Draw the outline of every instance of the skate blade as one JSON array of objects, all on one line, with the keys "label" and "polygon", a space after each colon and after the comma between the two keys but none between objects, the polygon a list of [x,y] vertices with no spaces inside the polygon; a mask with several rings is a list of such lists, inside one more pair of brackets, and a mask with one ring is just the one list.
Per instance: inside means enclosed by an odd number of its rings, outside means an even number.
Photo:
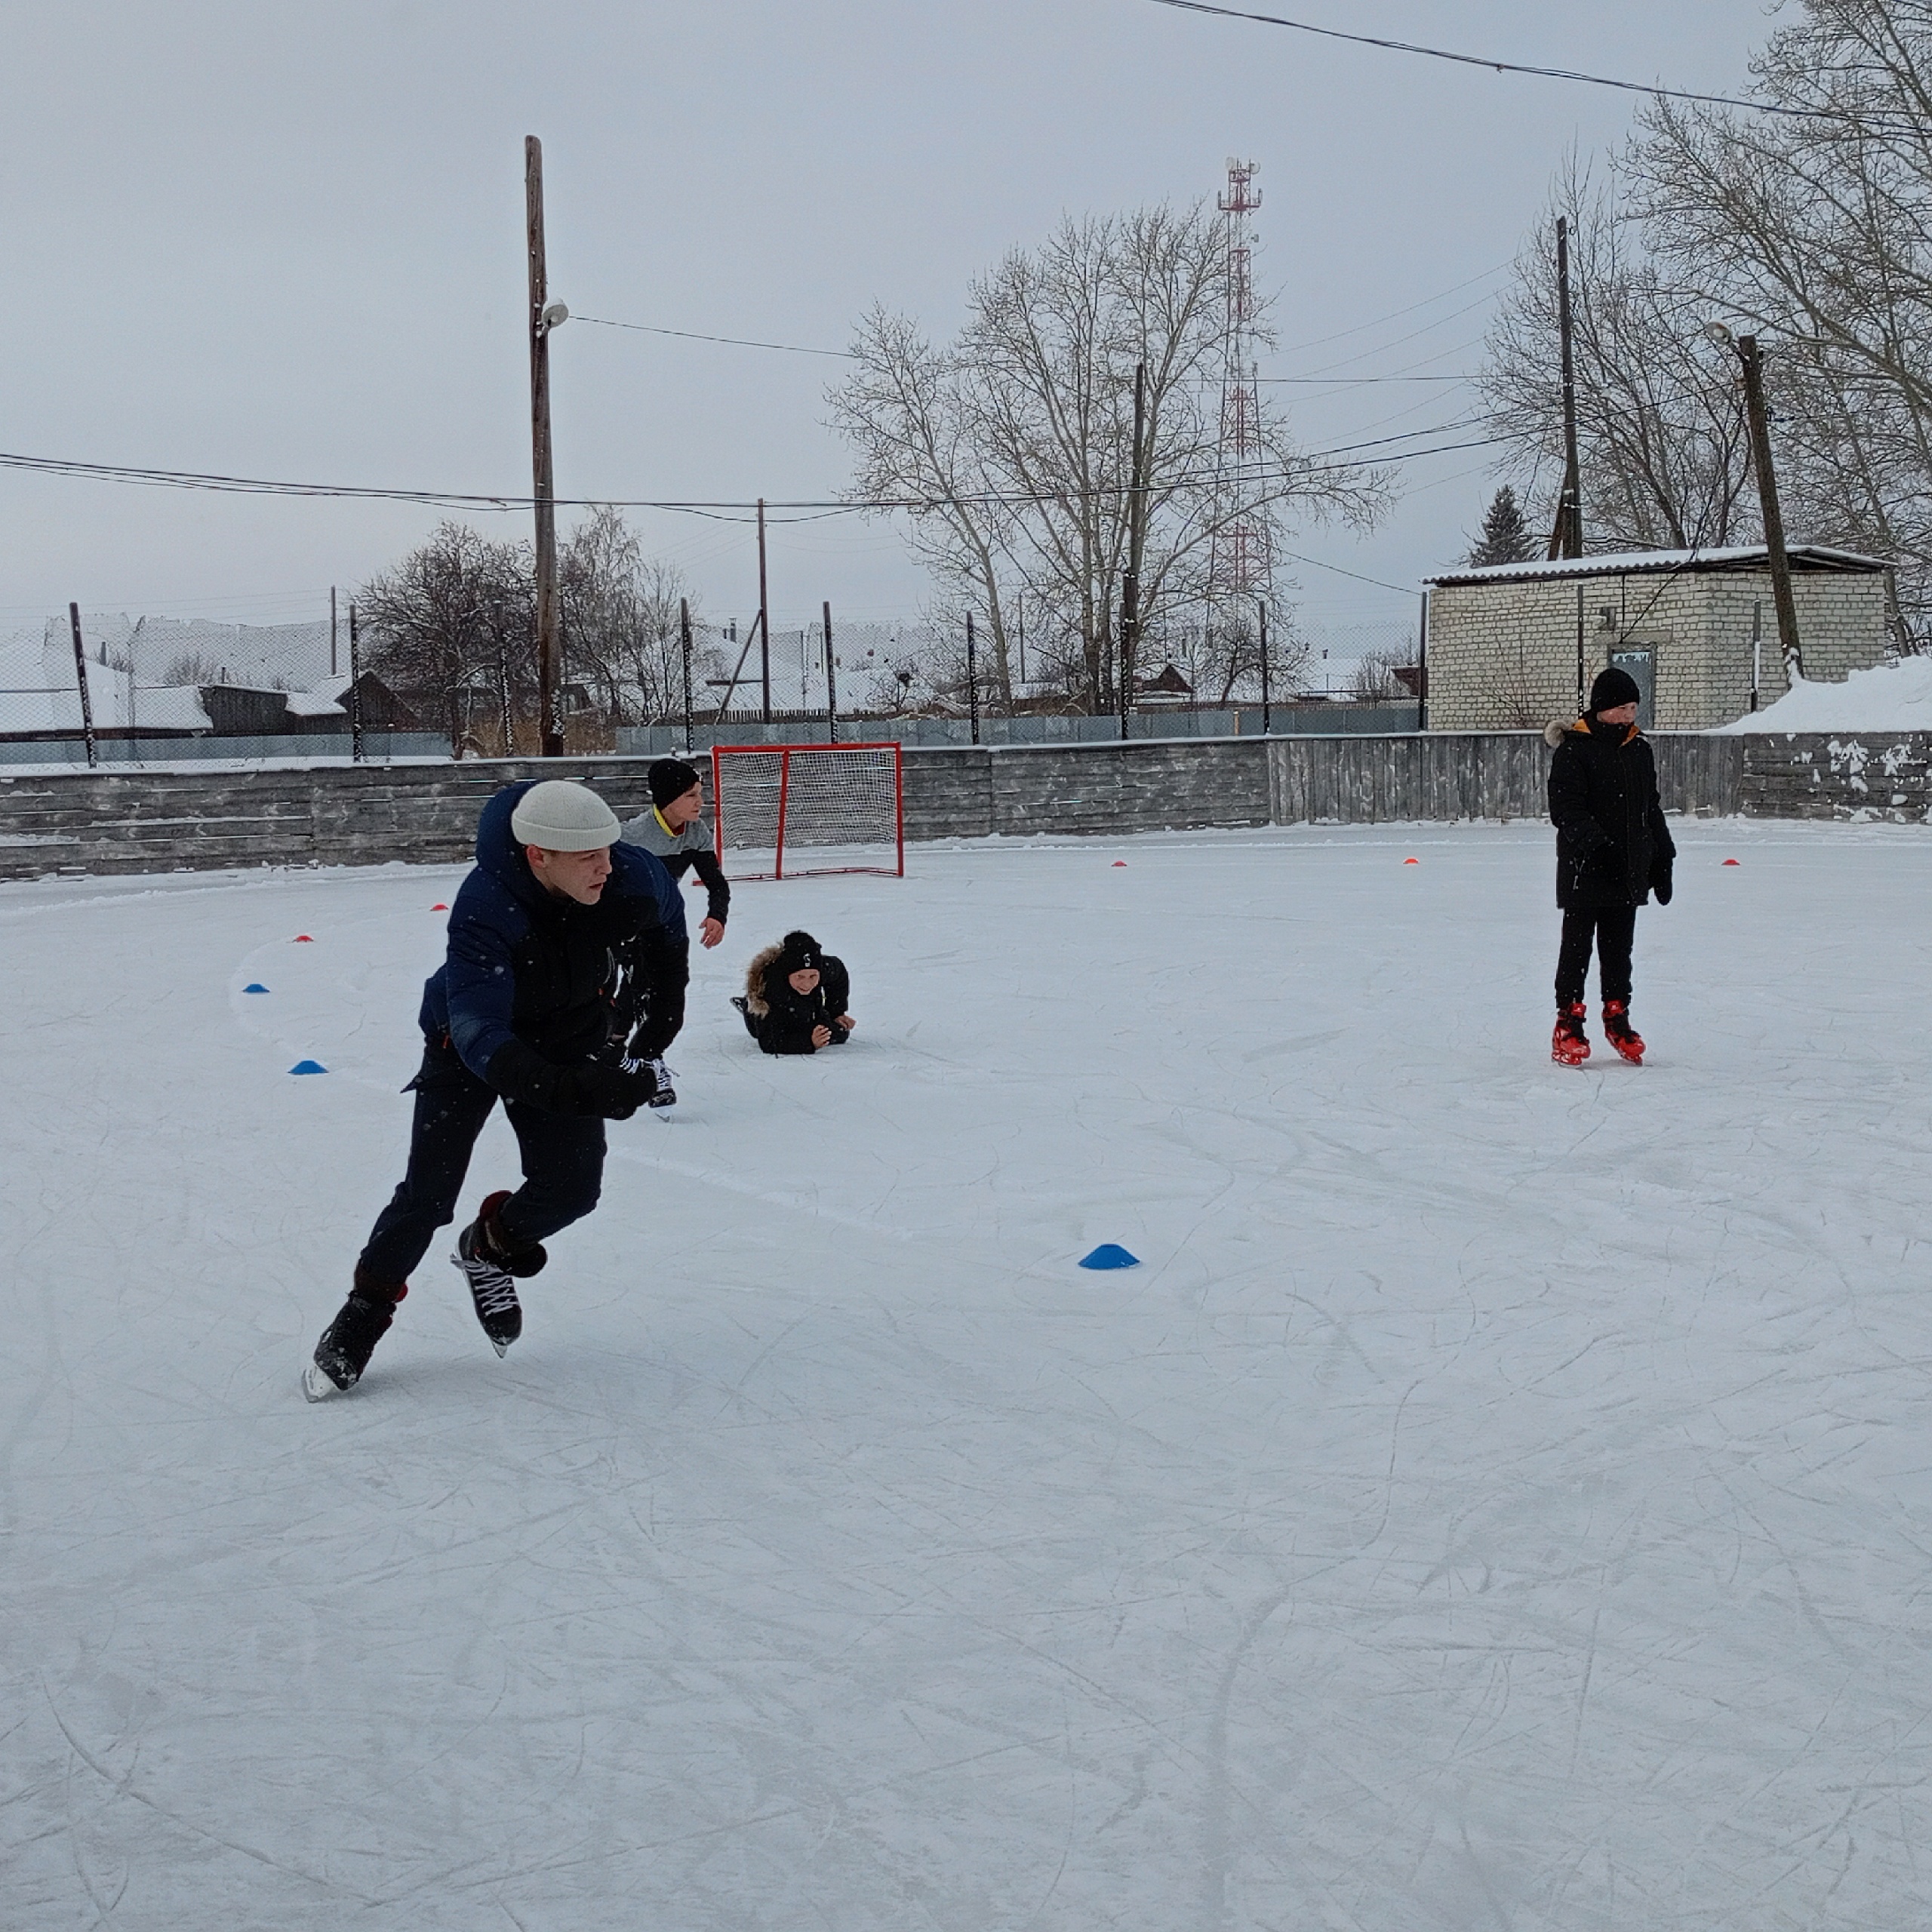
[{"label": "skate blade", "polygon": [[302,1391],[306,1400],[312,1403],[320,1402],[345,1392],[315,1362],[312,1361],[305,1367],[301,1379]]}]

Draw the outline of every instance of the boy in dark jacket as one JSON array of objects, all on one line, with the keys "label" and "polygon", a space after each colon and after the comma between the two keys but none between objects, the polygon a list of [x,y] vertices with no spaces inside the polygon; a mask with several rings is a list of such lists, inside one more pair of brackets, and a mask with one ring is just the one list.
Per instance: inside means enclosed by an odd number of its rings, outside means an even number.
[{"label": "boy in dark jacket", "polygon": [[[730,888],[715,854],[714,835],[703,814],[703,783],[697,769],[681,759],[667,758],[654,762],[646,774],[653,805],[623,826],[623,839],[658,857],[675,881],[691,869],[707,890],[707,912],[700,927],[700,943],[708,950],[721,942],[729,912]],[[648,1064],[658,1085],[650,1106],[667,1109],[676,1103],[672,1072],[663,1058],[683,1026],[689,968],[689,949],[687,943],[678,983],[643,1007],[637,1032],[627,1049],[631,1057]]]},{"label": "boy in dark jacket", "polygon": [[841,959],[823,952],[814,937],[796,930],[755,955],[747,968],[746,994],[732,1002],[743,1017],[748,1031],[768,1054],[805,1054],[846,1041],[856,1024],[845,1011],[849,995],[849,977]]},{"label": "boy in dark jacket", "polygon": [[1555,986],[1558,1016],[1552,1040],[1552,1059],[1564,1065],[1580,1065],[1589,1057],[1583,997],[1593,943],[1597,953],[1605,1033],[1617,1051],[1632,1064],[1641,1063],[1645,1044],[1630,1023],[1632,957],[1636,911],[1654,891],[1660,905],[1670,903],[1675,849],[1659,799],[1653,754],[1635,724],[1641,693],[1629,675],[1613,666],[1599,674],[1592,687],[1589,709],[1574,724],[1552,724],[1544,734],[1555,752],[1548,779],[1549,810],[1558,834],[1558,902],[1564,915]]},{"label": "boy in dark jacket", "polygon": [[655,1091],[648,1069],[608,1057],[609,1044],[629,1037],[636,1000],[675,980],[686,942],[683,909],[678,890],[655,857],[619,843],[617,819],[588,787],[558,780],[512,785],[489,801],[478,823],[475,864],[452,902],[446,961],[427,982],[419,1020],[425,1037],[407,1174],[377,1221],[355,1266],[352,1293],[318,1343],[303,1384],[311,1401],[353,1386],[407,1292],[407,1278],[454,1212],[475,1141],[500,1100],[519,1144],[525,1184],[487,1196],[451,1258],[467,1281],[479,1322],[500,1356],[521,1331],[515,1278],[535,1274],[546,1263],[543,1239],[590,1212],[599,1196],[607,1118],[628,1118]]}]

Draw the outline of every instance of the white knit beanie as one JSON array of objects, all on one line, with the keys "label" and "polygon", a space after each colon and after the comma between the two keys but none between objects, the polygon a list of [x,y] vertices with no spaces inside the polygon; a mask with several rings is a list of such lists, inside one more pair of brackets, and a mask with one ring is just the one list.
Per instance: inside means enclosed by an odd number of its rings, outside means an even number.
[{"label": "white knit beanie", "polygon": [[512,830],[518,844],[560,851],[582,851],[602,848],[617,843],[621,835],[618,820],[603,800],[586,786],[573,781],[552,780],[535,783],[518,801],[512,811]]}]

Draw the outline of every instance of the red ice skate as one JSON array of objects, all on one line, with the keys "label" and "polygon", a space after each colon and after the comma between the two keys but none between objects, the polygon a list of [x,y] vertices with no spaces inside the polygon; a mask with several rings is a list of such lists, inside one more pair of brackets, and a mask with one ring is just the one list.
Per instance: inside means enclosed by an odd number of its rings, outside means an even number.
[{"label": "red ice skate", "polygon": [[1580,1001],[1572,1001],[1560,1008],[1552,1041],[1552,1059],[1557,1063],[1567,1066],[1582,1066],[1590,1057],[1591,1048],[1584,1029],[1585,1008]]},{"label": "red ice skate", "polygon": [[1601,1015],[1607,1037],[1620,1056],[1632,1065],[1641,1065],[1646,1044],[1629,1023],[1627,1001],[1612,1001],[1605,1002]]}]

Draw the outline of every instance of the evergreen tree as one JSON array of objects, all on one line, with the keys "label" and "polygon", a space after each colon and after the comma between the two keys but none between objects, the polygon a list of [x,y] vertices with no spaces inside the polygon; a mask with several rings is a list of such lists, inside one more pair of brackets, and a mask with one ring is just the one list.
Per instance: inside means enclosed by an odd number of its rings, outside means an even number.
[{"label": "evergreen tree", "polygon": [[1481,536],[1469,556],[1471,568],[1531,561],[1539,548],[1526,522],[1512,487],[1506,485],[1497,491],[1484,518]]}]

